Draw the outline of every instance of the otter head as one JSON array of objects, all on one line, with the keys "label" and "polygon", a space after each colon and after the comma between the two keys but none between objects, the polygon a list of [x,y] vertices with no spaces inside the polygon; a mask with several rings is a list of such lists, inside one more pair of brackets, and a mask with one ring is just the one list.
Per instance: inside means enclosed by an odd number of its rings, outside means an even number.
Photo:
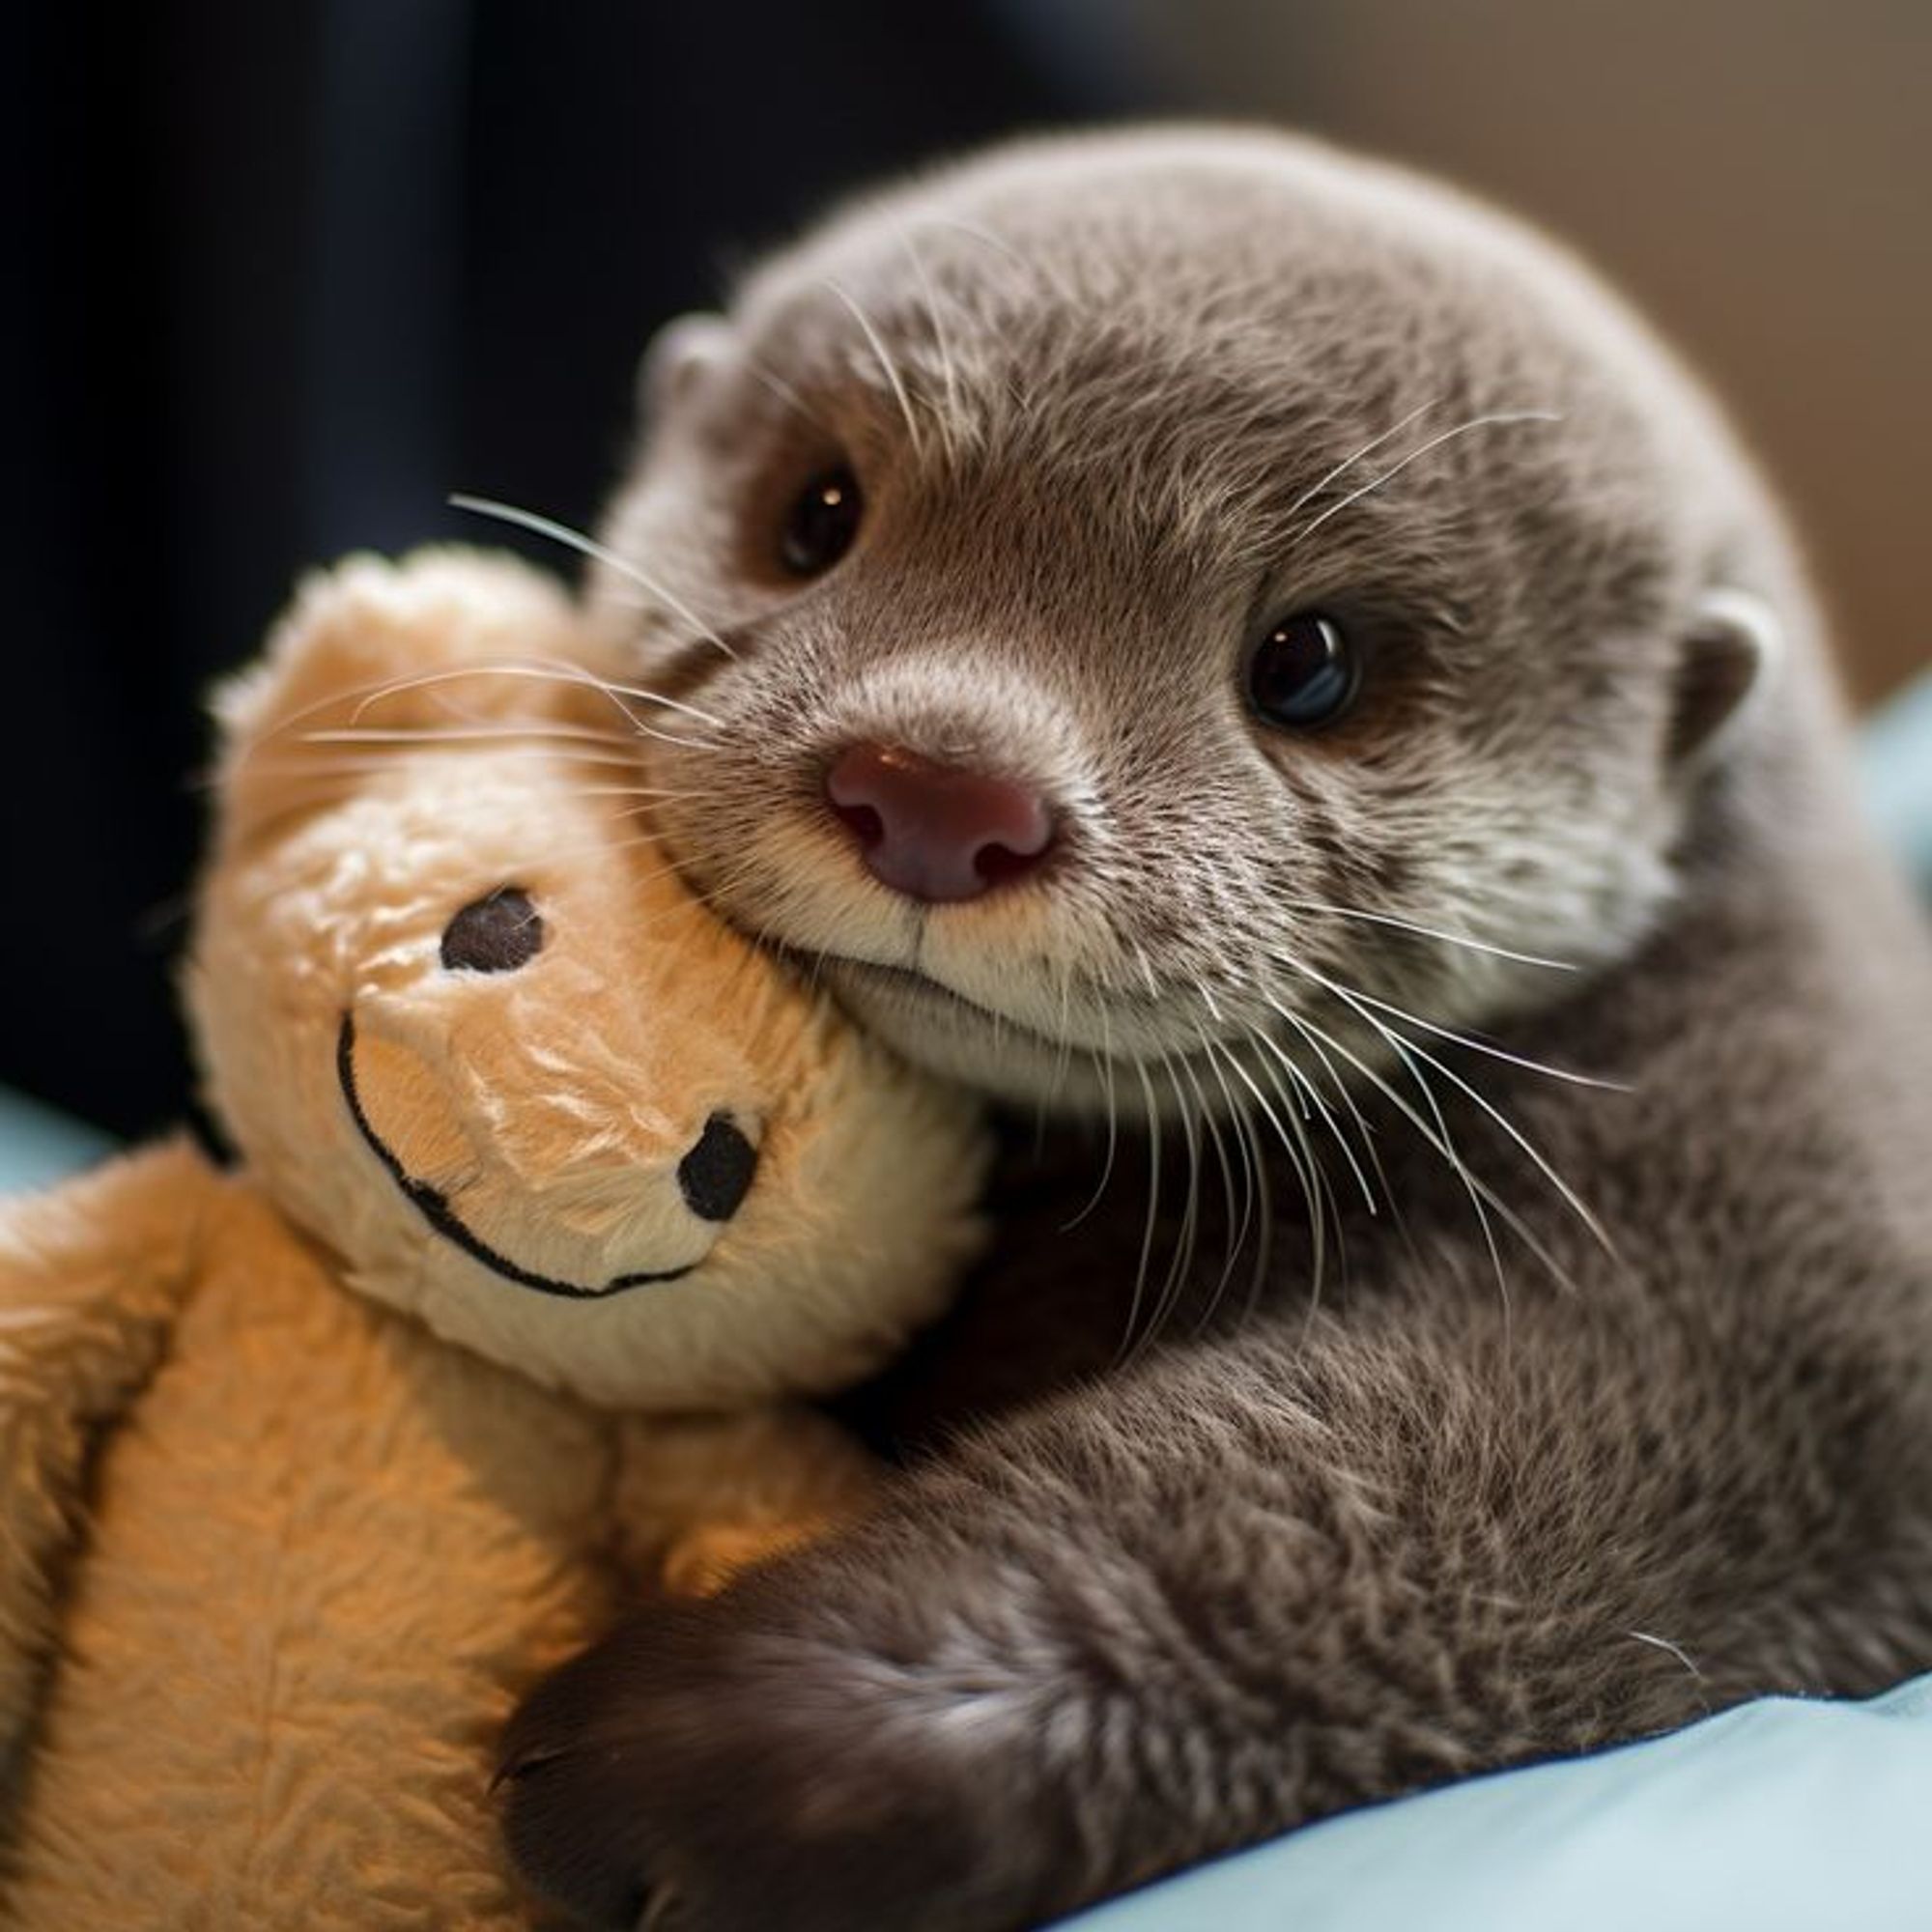
[{"label": "otter head", "polygon": [[1780,634],[1807,621],[1770,515],[1711,407],[1645,333],[1567,257],[1504,219],[1396,172],[1274,135],[1182,131],[1027,144],[855,207],[754,275],[727,317],[675,326],[646,361],[647,445],[610,520],[602,621],[654,687],[702,712],[648,747],[676,863],[737,923],[821,958],[826,979],[870,1026],[923,1062],[1009,1093],[1092,1100],[1135,1063],[1190,1062],[1206,1091],[1326,1033],[1372,1040],[1384,1005],[1449,1026],[1490,1020],[1548,996],[1546,954],[1585,969],[1627,953],[1672,896],[1684,831]]},{"label": "otter head", "polygon": [[202,885],[187,991],[211,1096],[258,1183],[340,1262],[350,1284],[501,1364],[601,1403],[698,1407],[847,1382],[882,1361],[937,1304],[968,1247],[979,1165],[975,1123],[957,1100],[886,1057],[694,901],[637,815],[633,713],[591,670],[578,616],[554,587],[511,562],[447,552],[390,565],[357,560],[308,585],[260,666],[225,693],[216,848]]}]

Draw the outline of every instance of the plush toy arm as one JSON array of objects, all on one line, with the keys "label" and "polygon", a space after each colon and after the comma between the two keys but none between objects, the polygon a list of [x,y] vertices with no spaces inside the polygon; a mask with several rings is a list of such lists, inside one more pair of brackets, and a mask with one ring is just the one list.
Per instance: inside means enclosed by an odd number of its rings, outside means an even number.
[{"label": "plush toy arm", "polygon": [[880,1496],[887,1469],[838,1424],[814,1409],[787,1405],[731,1414],[634,1418],[624,1424],[616,1499],[619,1559],[642,1587],[683,1595],[711,1595],[745,1568],[864,1515]]},{"label": "plush toy arm", "polygon": [[129,1156],[47,1194],[0,1204],[0,1777],[34,1709],[42,1666],[54,1636],[62,1565],[75,1537],[90,1453],[101,1430],[118,1417],[149,1378],[166,1348],[174,1318],[188,1291],[206,1209],[221,1183],[213,1169],[185,1142],[172,1142]]}]

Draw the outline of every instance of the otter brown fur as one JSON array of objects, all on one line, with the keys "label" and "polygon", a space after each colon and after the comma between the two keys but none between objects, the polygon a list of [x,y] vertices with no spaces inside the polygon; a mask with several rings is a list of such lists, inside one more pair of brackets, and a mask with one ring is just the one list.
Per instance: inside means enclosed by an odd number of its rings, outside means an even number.
[{"label": "otter brown fur", "polygon": [[[1014,1928],[1333,1810],[1480,1770],[1658,1731],[1763,1690],[1862,1692],[1932,1663],[1932,963],[1924,929],[1858,817],[1822,626],[1780,518],[1717,409],[1658,341],[1571,258],[1506,218],[1401,172],[1269,133],[1168,129],[1017,145],[858,204],[753,275],[724,324],[682,330],[655,360],[653,435],[610,521],[604,603],[672,712],[651,761],[678,862],[738,922],[801,953],[903,1051],[1007,1096],[1151,1120],[1166,1164],[1151,1267],[1082,1273],[1082,1256],[1134,1248],[1143,1208],[1122,1172],[1098,1212],[1113,1241],[1013,1244],[984,1301],[1020,1319],[1063,1283],[1097,1371],[1135,1322],[1133,1357],[917,1462],[875,1520],[693,1611],[649,1612],[540,1691],[511,1738],[511,1841],[538,1885],[602,1922],[652,1906],[679,1928]],[[920,905],[872,879],[821,793],[827,761],[857,737],[1020,777],[1054,802],[1052,863],[965,904]],[[1359,674],[1351,705],[1320,730],[1274,729],[1243,696],[1258,634],[1294,611],[1334,619]],[[865,503],[848,554],[806,578],[777,560],[788,503],[830,464],[847,465]],[[1177,1234],[1268,1247],[1257,1279],[1201,1239],[1194,1268],[1165,1281],[1165,1226],[1183,1197]],[[1009,1380],[1026,1328],[992,1324]]]}]

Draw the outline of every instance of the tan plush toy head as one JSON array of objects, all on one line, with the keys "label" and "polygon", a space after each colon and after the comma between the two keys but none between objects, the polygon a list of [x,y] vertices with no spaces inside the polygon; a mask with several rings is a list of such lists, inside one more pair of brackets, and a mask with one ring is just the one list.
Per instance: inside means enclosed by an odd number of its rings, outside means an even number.
[{"label": "tan plush toy head", "polygon": [[691,723],[599,682],[576,611],[545,579],[508,560],[445,550],[391,565],[361,558],[309,583],[261,667],[224,692],[215,852],[203,884],[187,992],[211,1097],[249,1167],[289,1215],[340,1259],[350,1284],[488,1357],[603,1405],[696,1408],[848,1383],[880,1362],[936,1309],[970,1249],[982,1150],[966,1103],[887,1058],[692,898],[649,837],[635,771],[638,732]]}]

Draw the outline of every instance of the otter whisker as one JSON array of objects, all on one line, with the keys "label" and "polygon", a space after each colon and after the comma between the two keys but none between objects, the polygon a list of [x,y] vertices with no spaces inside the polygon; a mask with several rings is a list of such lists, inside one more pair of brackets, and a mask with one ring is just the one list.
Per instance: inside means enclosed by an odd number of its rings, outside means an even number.
[{"label": "otter whisker", "polygon": [[1705,1674],[1685,1647],[1671,1639],[1650,1633],[1631,1629],[1622,1634],[1627,1640],[1640,1643],[1658,1650],[1674,1659],[1700,1688],[1698,1692],[1699,1700],[1708,1715],[1712,1707],[1701,1688],[1705,1682]]},{"label": "otter whisker", "polygon": [[949,463],[957,464],[957,450],[954,440],[958,425],[967,420],[961,408],[957,367],[941,315],[936,291],[923,260],[904,225],[895,222],[895,230],[918,281],[940,358],[947,406],[939,414],[941,439]]},{"label": "otter whisker", "polygon": [[809,407],[794,386],[785,382],[759,359],[747,357],[746,365],[752,375],[769,390],[829,438],[833,436],[831,428],[822,417]]},{"label": "otter whisker", "polygon": [[1566,1083],[1601,1091],[1621,1093],[1630,1092],[1629,1085],[1555,1066],[1511,1051],[1483,1038],[1432,1022],[1390,1003],[1356,989],[1355,997],[1377,1009],[1440,1038],[1518,1067]]},{"label": "otter whisker", "polygon": [[1424,1072],[1413,1063],[1403,1041],[1391,1035],[1383,1036],[1414,1084],[1434,1122],[1437,1138],[1436,1144],[1467,1194],[1489,1255],[1507,1329],[1511,1321],[1512,1304],[1507,1276],[1495,1233],[1484,1202],[1495,1200],[1487,1187],[1479,1187],[1472,1171],[1459,1150],[1438,1100]]},{"label": "otter whisker", "polygon": [[1335,465],[1291,503],[1282,514],[1282,521],[1287,522],[1314,501],[1325,489],[1361,460],[1393,439],[1426,413],[1438,407],[1444,398],[1436,397],[1418,405],[1396,423],[1361,444],[1350,455]]},{"label": "otter whisker", "polygon": [[1283,953],[1283,962],[1343,1002],[1388,1043],[1408,1065],[1411,1054],[1442,1074],[1480,1108],[1516,1143],[1609,1255],[1615,1256],[1615,1246],[1592,1211],[1513,1122],[1464,1079],[1421,1046],[1398,1034],[1362,1003],[1361,997],[1294,957]]},{"label": "otter whisker", "polygon": [[908,390],[877,329],[857,301],[840,284],[830,278],[821,278],[821,285],[837,298],[854,317],[878,361],[897,403],[915,456],[923,463],[924,447]]},{"label": "otter whisker", "polygon": [[1070,1068],[1072,1046],[1070,1033],[1073,970],[1069,963],[1063,966],[1058,975],[1060,985],[1060,1009],[1059,1044],[1053,1072],[1037,1107],[1037,1136],[1043,1136],[1045,1110],[1049,1099],[1056,1096],[1064,1090]]},{"label": "otter whisker", "polygon": [[1064,302],[1072,305],[1076,299],[1067,283],[1050,267],[1026,255],[990,230],[956,217],[933,216],[929,225],[950,229],[980,243],[1000,254],[1025,273],[1044,285]]},{"label": "otter whisker", "polygon": [[721,754],[727,751],[728,747],[714,740],[661,729],[639,722],[637,727],[637,736],[661,744],[669,745],[679,749]]},{"label": "otter whisker", "polygon": [[1260,1303],[1270,1272],[1275,1251],[1273,1209],[1274,1196],[1258,1130],[1250,1114],[1244,1109],[1237,1113],[1236,1120],[1256,1179],[1259,1208],[1259,1226],[1254,1264],[1251,1269],[1243,1308],[1244,1316],[1251,1315]]},{"label": "otter whisker", "polygon": [[1543,411],[1494,412],[1475,417],[1433,437],[1386,469],[1337,501],[1290,537],[1286,549],[1293,549],[1304,541],[1327,521],[1383,486],[1414,463],[1452,440],[1482,428],[1530,422],[1557,423],[1563,419],[1559,413]]},{"label": "otter whisker", "polygon": [[[271,725],[251,739],[243,753],[244,757],[274,740],[295,732],[304,721],[350,704],[352,723],[384,697],[440,685],[455,684],[471,677],[497,675],[513,668],[531,676],[546,676],[561,681],[582,681],[583,674],[573,667],[561,672],[546,669],[542,661],[507,659],[472,665],[449,667],[431,672],[403,674],[374,681],[334,687],[308,702],[277,718]],[[532,733],[550,724],[561,724],[565,721],[530,720],[523,728]],[[636,723],[627,709],[618,707],[628,726]],[[611,742],[616,742],[618,733],[611,732]]]},{"label": "otter whisker", "polygon": [[[1226,1098],[1242,1151],[1242,1169],[1250,1177],[1256,1208],[1256,1244],[1253,1266],[1248,1269],[1248,1293],[1242,1296],[1242,1317],[1251,1316],[1259,1305],[1275,1263],[1275,1195],[1267,1156],[1252,1109],[1243,1106],[1216,1062],[1210,1039],[1204,1039],[1209,1066]],[[1203,1311],[1195,1329],[1202,1329],[1219,1309],[1222,1290],[1217,1287],[1213,1299]]]},{"label": "otter whisker", "polygon": [[[1399,1224],[1401,1217],[1399,1203],[1382,1166],[1374,1129],[1362,1113],[1353,1091],[1331,1061],[1321,1031],[1304,1025],[1298,1029],[1353,1122],[1361,1139],[1363,1152],[1381,1189],[1381,1198]],[[1359,1179],[1362,1172],[1353,1159],[1352,1146],[1338,1122],[1334,1123],[1336,1136]],[[1274,1042],[1264,1030],[1260,1037],[1276,1054],[1287,1058],[1287,1045]],[[1372,1214],[1378,1212],[1378,1204],[1364,1180],[1366,1206]],[[1311,1081],[1311,1091],[1319,1094],[1319,1088]]]},{"label": "otter whisker", "polygon": [[[649,702],[722,729],[721,720],[686,702],[643,687],[616,684],[579,666],[543,659],[524,659],[441,668],[396,680],[361,697],[352,713],[352,720],[358,720],[384,697],[436,687],[479,676],[559,684],[587,690],[607,699],[631,729],[639,728],[639,721],[622,700],[627,696]],[[557,720],[554,729],[591,730],[596,727],[568,725]]]},{"label": "otter whisker", "polygon": [[1112,1177],[1118,1151],[1119,1126],[1115,1063],[1112,1048],[1111,1028],[1104,1009],[1101,1015],[1103,1081],[1107,1111],[1107,1144],[1100,1181],[1094,1197],[1096,1201]]},{"label": "otter whisker", "polygon": [[[1445,1063],[1412,1040],[1403,1042],[1406,1052],[1414,1055],[1441,1074],[1493,1121],[1534,1165],[1611,1258],[1616,1258],[1618,1252],[1610,1236],[1581,1198],[1524,1133],[1495,1105]],[[1398,1037],[1390,1030],[1386,1030],[1392,1044]]]},{"label": "otter whisker", "polygon": [[[395,769],[397,752],[384,755],[373,751],[363,757],[345,754],[303,756],[294,754],[272,759],[250,757],[247,768],[255,775],[272,777],[345,777],[365,775]],[[606,751],[564,745],[509,746],[494,755],[506,762],[541,761],[628,770],[636,769],[636,753],[629,749]],[[218,773],[201,772],[191,781],[197,790],[220,781]]]},{"label": "otter whisker", "polygon": [[1099,1010],[1102,1043],[1100,1049],[1092,1054],[1102,1082],[1106,1120],[1106,1148],[1100,1177],[1088,1200],[1073,1217],[1062,1225],[1060,1232],[1064,1235],[1077,1228],[1092,1215],[1098,1206],[1113,1176],[1118,1152],[1119,1125],[1115,1065],[1108,1011],[1103,1004]]},{"label": "otter whisker", "polygon": [[1157,1006],[1162,1001],[1162,989],[1157,974],[1143,945],[1135,940],[1130,947],[1148,989],[1150,999]]},{"label": "otter whisker", "polygon": [[[609,763],[638,769],[639,739],[710,753],[722,753],[726,747],[709,739],[664,730],[639,722],[625,738],[587,732],[578,742],[535,728],[505,729],[500,739],[507,746],[520,739],[527,741],[530,755],[547,755],[565,760]],[[412,742],[421,745],[488,743],[488,737],[475,734],[466,725],[427,727],[413,741],[399,732],[386,736],[346,730],[336,734],[305,734],[296,743],[389,744],[399,749]]]},{"label": "otter whisker", "polygon": [[1284,899],[1278,903],[1290,909],[1390,927],[1517,963],[1564,972],[1577,971],[1576,963],[1516,951],[1494,943],[1388,914],[1303,899]]},{"label": "otter whisker", "polygon": [[[1255,1252],[1243,1303],[1243,1316],[1251,1315],[1260,1302],[1274,1261],[1273,1195],[1265,1154],[1252,1111],[1239,1100],[1227,1081],[1226,1073],[1216,1060],[1211,1037],[1204,1033],[1201,1037],[1206,1059],[1223,1094],[1228,1114],[1236,1131],[1242,1160],[1244,1182],[1240,1242],[1245,1242],[1251,1215],[1257,1231]],[[1194,1332],[1200,1333],[1218,1311],[1231,1270],[1226,1270],[1197,1321]]]},{"label": "otter whisker", "polygon": [[[1218,1304],[1234,1270],[1254,1213],[1254,1177],[1246,1140],[1239,1141],[1243,1169],[1243,1193],[1237,1216],[1233,1172],[1214,1108],[1209,1104],[1191,1057],[1184,1057],[1180,1063],[1196,1094],[1202,1121],[1220,1165],[1227,1234],[1222,1270],[1194,1325],[1197,1334]],[[1233,1096],[1210,1055],[1208,1063],[1221,1087],[1226,1111],[1231,1122],[1236,1114]],[[1205,1049],[1208,1040],[1205,1031],[1196,1030]]]},{"label": "otter whisker", "polygon": [[550,539],[603,563],[635,583],[693,629],[697,637],[717,648],[724,657],[735,661],[737,655],[732,647],[674,594],[629,560],[560,522],[497,500],[463,494],[453,494],[446,499],[451,507],[500,521]]},{"label": "otter whisker", "polygon": [[[1249,1037],[1258,1042],[1278,1062],[1289,1077],[1305,1095],[1304,1106],[1312,1101],[1318,1117],[1324,1122],[1341,1150],[1361,1191],[1367,1209],[1372,1216],[1378,1211],[1376,1196],[1346,1134],[1315,1085],[1288,1053],[1285,1046],[1271,1038],[1263,1028],[1246,1028]],[[1342,1086],[1341,1091],[1355,1116],[1367,1145],[1368,1129],[1346,1088]],[[1372,1159],[1374,1155],[1373,1146],[1369,1143]]]},{"label": "otter whisker", "polygon": [[[1338,1197],[1306,1126],[1310,1118],[1306,1096],[1300,1098],[1301,1122],[1296,1124],[1295,1130],[1321,1193],[1325,1208],[1334,1227],[1334,1242],[1338,1264],[1346,1277],[1347,1265],[1346,1229]],[[1259,1063],[1269,1084],[1286,1108],[1290,1103],[1290,1089],[1283,1086],[1281,1074],[1275,1065],[1265,1059]],[[1311,1301],[1307,1315],[1310,1320],[1319,1311],[1319,1292]],[[1296,1082],[1293,1091],[1299,1095],[1305,1088],[1306,1082]],[[1283,1065],[1292,1066],[1285,1054],[1277,1054]]]},{"label": "otter whisker", "polygon": [[1146,1333],[1151,1344],[1164,1329],[1184,1288],[1197,1246],[1201,1158],[1199,1124],[1183,1092],[1172,1056],[1164,1053],[1157,1058],[1174,1096],[1187,1159],[1186,1181],[1180,1220],[1166,1273]]},{"label": "otter whisker", "polygon": [[1145,1061],[1137,1057],[1131,1064],[1141,1085],[1146,1113],[1149,1158],[1149,1184],[1148,1203],[1136,1273],[1124,1331],[1114,1360],[1118,1367],[1132,1359],[1139,1350],[1140,1338],[1138,1332],[1155,1235],[1160,1190],[1160,1155],[1161,1138],[1159,1106]]},{"label": "otter whisker", "polygon": [[1305,1141],[1298,1144],[1271,1103],[1237,1058],[1216,1042],[1208,1040],[1210,1053],[1217,1054],[1251,1094],[1279,1140],[1302,1186],[1310,1216],[1312,1294],[1319,1304],[1325,1264],[1326,1230],[1323,1203],[1318,1188],[1312,1164],[1305,1157],[1308,1151]]},{"label": "otter whisker", "polygon": [[725,729],[724,722],[716,716],[689,702],[644,687],[599,678],[587,680],[605,693],[619,698],[630,697],[692,718],[716,729]]},{"label": "otter whisker", "polygon": [[1199,975],[1189,975],[1191,987],[1200,1000],[1209,1018],[1217,1028],[1225,1024],[1221,1011],[1206,980]]},{"label": "otter whisker", "polygon": [[[1564,1287],[1575,1291],[1573,1279],[1521,1217],[1498,1194],[1469,1169],[1445,1140],[1390,1083],[1350,1047],[1305,1015],[1298,1014],[1270,995],[1263,995],[1273,1010],[1293,1027],[1320,1037],[1413,1127],[1429,1147],[1441,1156],[1467,1191],[1480,1195],[1485,1203]],[[1389,1195],[1392,1211],[1400,1213],[1399,1196]],[[1478,1210],[1479,1223],[1488,1231],[1487,1217]]]},{"label": "otter whisker", "polygon": [[492,743],[540,743],[548,750],[598,745],[617,752],[624,742],[611,733],[592,729],[559,726],[480,725],[454,724],[447,725],[417,727],[343,727],[303,732],[297,742],[315,745],[486,745]]}]

